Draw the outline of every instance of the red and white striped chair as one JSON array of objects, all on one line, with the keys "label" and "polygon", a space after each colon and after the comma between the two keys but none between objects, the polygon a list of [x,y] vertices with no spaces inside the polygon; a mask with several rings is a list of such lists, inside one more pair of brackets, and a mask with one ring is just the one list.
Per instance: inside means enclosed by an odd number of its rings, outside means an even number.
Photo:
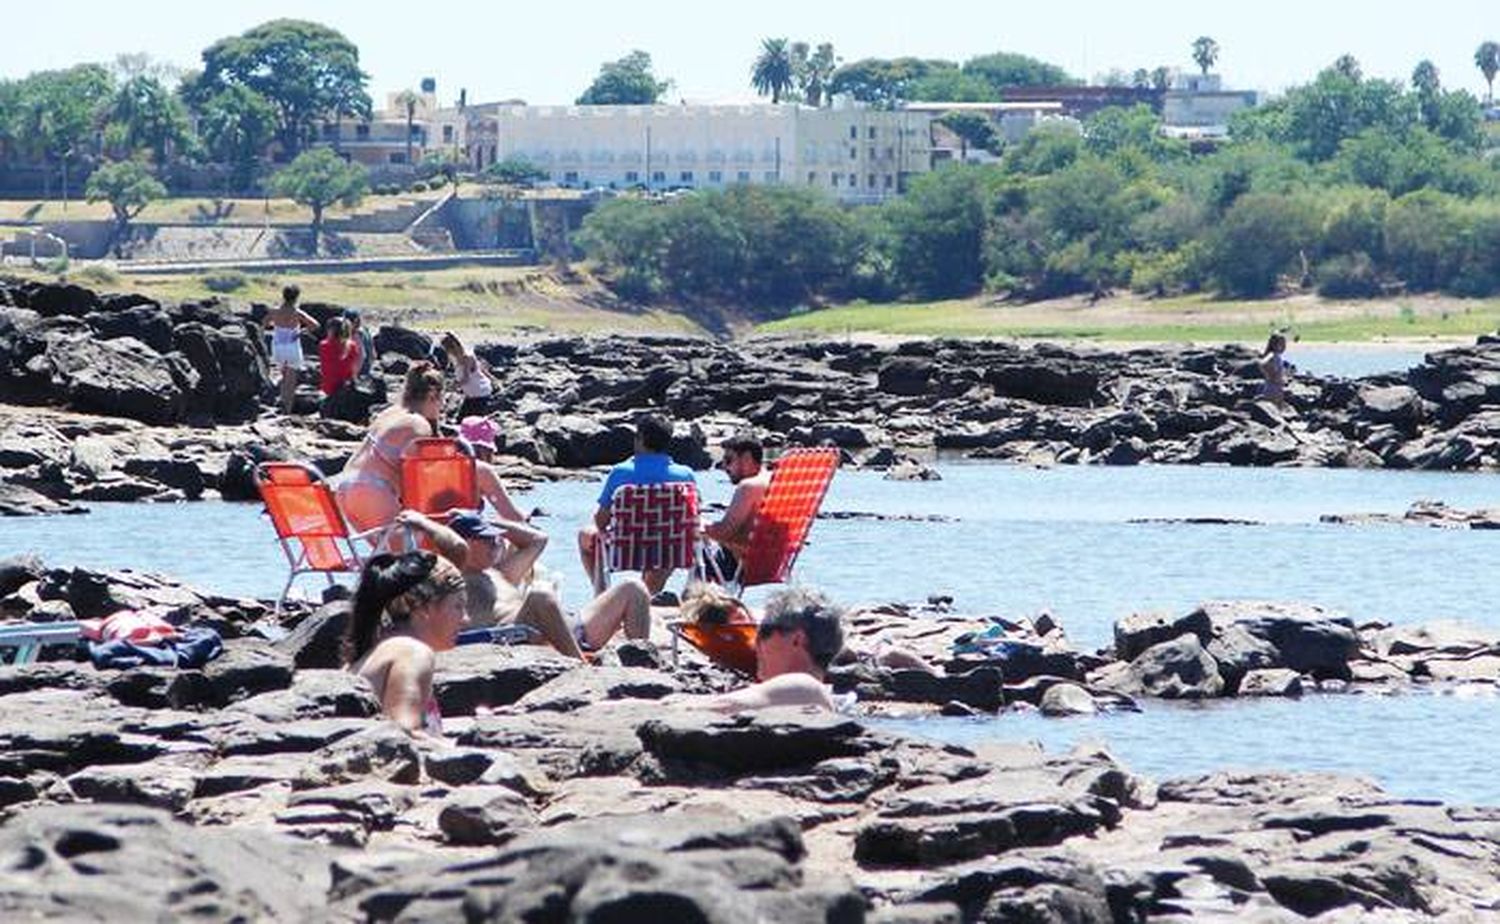
[{"label": "red and white striped chair", "polygon": [[594,558],[596,586],[606,586],[610,574],[617,571],[666,571],[694,568],[699,552],[699,500],[695,486],[687,481],[661,484],[621,486],[611,498],[609,523],[600,535],[598,548]]}]

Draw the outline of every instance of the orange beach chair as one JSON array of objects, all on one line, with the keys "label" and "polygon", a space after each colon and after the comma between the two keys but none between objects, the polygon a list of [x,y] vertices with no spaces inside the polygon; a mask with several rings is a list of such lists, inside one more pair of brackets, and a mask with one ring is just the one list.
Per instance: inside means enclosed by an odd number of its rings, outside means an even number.
[{"label": "orange beach chair", "polygon": [[722,583],[740,593],[750,586],[785,582],[802,549],[839,464],[839,450],[832,448],[801,448],[789,450],[775,461],[770,485],[756,512],[744,554],[734,575],[718,575]]},{"label": "orange beach chair", "polygon": [[476,464],[473,456],[465,452],[456,439],[432,437],[413,440],[404,451],[401,464],[401,496],[403,508],[414,510],[437,519],[443,519],[457,511],[478,511],[482,505],[479,493]]},{"label": "orange beach chair", "polygon": [[302,574],[322,572],[332,586],[335,574],[348,573],[358,574],[365,561],[355,543],[364,542],[375,548],[388,527],[381,527],[358,533],[351,533],[321,472],[313,465],[291,462],[266,462],[256,467],[256,484],[289,566],[290,573],[277,600],[275,612],[279,613],[295,579]]}]

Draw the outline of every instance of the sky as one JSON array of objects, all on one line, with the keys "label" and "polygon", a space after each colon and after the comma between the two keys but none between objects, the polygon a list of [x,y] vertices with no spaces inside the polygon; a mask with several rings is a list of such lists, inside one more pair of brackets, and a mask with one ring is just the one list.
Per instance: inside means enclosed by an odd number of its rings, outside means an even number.
[{"label": "sky", "polygon": [[433,5],[383,0],[276,0],[197,2],[158,0],[56,0],[56,4],[5,3],[0,79],[138,52],[185,68],[199,65],[201,50],[216,40],[278,17],[309,19],[337,28],[358,46],[377,107],[392,93],[435,77],[440,103],[451,103],[465,87],[471,102],[519,98],[535,104],[570,103],[589,85],[601,64],[638,49],[651,53],[657,75],[675,81],[668,100],[753,101],[748,70],[763,38],[782,37],[816,44],[828,40],[846,63],[865,57],[932,56],[956,61],[999,50],[1030,54],[1084,77],[1165,65],[1191,70],[1190,44],[1199,35],[1210,35],[1222,46],[1218,69],[1228,87],[1274,92],[1306,81],[1346,51],[1360,60],[1367,75],[1406,79],[1419,59],[1436,63],[1445,86],[1483,94],[1486,85],[1472,58],[1481,40],[1500,39],[1500,20],[1494,0],[1430,0],[1398,3],[1387,0],[1228,0],[1057,0],[1047,3],[1006,0],[949,0],[931,5],[883,0],[767,0],[741,4],[663,0],[638,4],[584,0],[554,6],[529,0],[453,0]]}]

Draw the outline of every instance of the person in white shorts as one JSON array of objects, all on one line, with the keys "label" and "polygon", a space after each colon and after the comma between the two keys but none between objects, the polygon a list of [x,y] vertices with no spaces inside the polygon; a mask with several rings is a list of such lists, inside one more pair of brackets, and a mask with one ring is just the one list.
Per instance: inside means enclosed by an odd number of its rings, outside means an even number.
[{"label": "person in white shorts", "polygon": [[299,307],[300,289],[295,285],[289,285],[283,288],[283,301],[280,306],[269,311],[263,324],[272,331],[271,355],[272,363],[280,369],[280,392],[282,413],[290,414],[294,403],[298,375],[304,362],[301,340],[301,331],[303,327],[316,331],[318,327],[318,322]]}]

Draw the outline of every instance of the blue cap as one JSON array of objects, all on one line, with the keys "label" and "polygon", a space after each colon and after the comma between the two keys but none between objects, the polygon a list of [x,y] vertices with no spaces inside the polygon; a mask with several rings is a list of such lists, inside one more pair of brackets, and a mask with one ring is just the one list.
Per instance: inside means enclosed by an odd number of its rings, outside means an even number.
[{"label": "blue cap", "polygon": [[460,513],[452,516],[448,522],[448,526],[464,538],[491,539],[499,539],[502,533],[497,525],[476,514],[468,513]]}]

